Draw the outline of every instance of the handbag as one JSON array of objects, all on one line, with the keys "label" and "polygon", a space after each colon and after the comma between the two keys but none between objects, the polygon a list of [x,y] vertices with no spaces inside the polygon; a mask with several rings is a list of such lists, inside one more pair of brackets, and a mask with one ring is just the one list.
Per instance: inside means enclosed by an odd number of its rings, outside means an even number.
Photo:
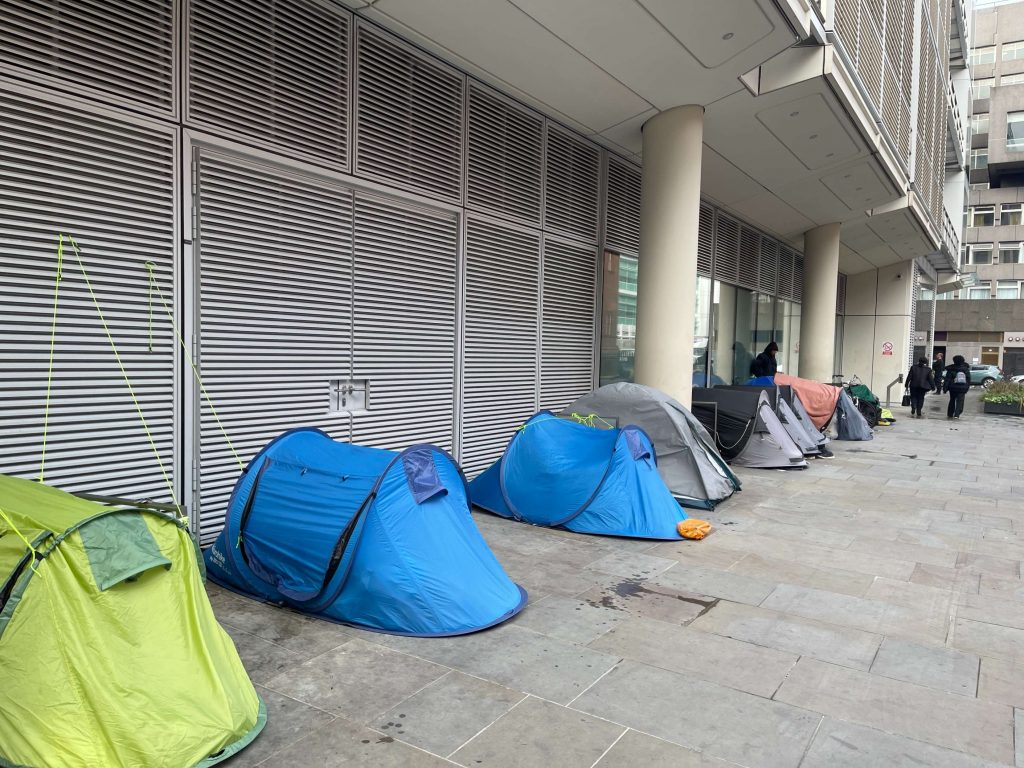
[{"label": "handbag", "polygon": [[902,399],[901,404],[903,407],[907,407],[911,405],[911,398],[909,390],[905,390]]}]

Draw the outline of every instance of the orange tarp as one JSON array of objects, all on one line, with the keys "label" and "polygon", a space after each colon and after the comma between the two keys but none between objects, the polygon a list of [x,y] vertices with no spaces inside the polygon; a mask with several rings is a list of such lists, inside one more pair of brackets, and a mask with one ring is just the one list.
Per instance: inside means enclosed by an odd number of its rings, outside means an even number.
[{"label": "orange tarp", "polygon": [[819,429],[824,428],[831,418],[835,410],[840,392],[838,387],[780,373],[775,374],[774,380],[777,385],[789,385],[796,392],[815,426]]}]

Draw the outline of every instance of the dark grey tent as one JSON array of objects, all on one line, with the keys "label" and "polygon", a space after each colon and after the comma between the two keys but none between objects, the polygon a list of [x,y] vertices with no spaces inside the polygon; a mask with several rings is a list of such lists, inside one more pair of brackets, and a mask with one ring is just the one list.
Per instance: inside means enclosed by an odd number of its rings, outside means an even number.
[{"label": "dark grey tent", "polygon": [[743,386],[735,386],[715,387],[717,389],[764,391],[778,419],[795,444],[799,447],[804,456],[817,456],[821,454],[817,441],[808,434],[791,407],[792,390],[788,387],[774,386],[747,385]]},{"label": "dark grey tent", "polygon": [[729,388],[717,387],[712,389],[694,388],[693,393],[692,412],[713,436],[722,455],[732,464],[760,468],[803,468],[807,466],[803,453],[786,431],[773,410],[767,394],[759,388],[747,387]]},{"label": "dark grey tent", "polygon": [[713,439],[697,419],[683,406],[659,390],[631,383],[617,383],[604,386],[578,399],[563,411],[562,416],[586,416],[593,414],[622,427],[628,424],[636,425],[646,432],[656,449],[661,477],[672,493],[684,506],[711,509],[740,488],[740,483],[718,452]]},{"label": "dark grey tent", "polygon": [[820,452],[831,455],[826,446],[829,441],[828,437],[823,431],[816,429],[799,396],[791,387],[784,387],[790,390],[791,394],[790,404],[796,417],[810,438],[816,442]]},{"label": "dark grey tent", "polygon": [[847,441],[867,441],[873,439],[873,433],[867,421],[857,408],[852,399],[844,389],[840,389],[835,415],[836,419],[837,439]]}]

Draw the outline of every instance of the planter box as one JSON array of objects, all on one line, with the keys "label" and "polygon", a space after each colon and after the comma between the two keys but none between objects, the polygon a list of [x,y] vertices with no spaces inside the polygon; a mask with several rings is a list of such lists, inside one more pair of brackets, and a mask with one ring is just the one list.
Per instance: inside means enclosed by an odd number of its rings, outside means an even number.
[{"label": "planter box", "polygon": [[984,413],[1024,416],[1024,412],[1019,405],[1012,404],[1007,404],[988,402],[984,402]]}]

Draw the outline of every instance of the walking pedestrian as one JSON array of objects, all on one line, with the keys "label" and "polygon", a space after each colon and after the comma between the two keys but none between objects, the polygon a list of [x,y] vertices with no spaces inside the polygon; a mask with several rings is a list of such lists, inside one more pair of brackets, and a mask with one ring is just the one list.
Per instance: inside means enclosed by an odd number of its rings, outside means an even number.
[{"label": "walking pedestrian", "polygon": [[943,384],[943,377],[945,365],[944,360],[944,356],[942,352],[937,352],[935,355],[935,359],[931,366],[934,374],[934,380],[933,391],[937,394],[941,393]]},{"label": "walking pedestrian", "polygon": [[962,413],[966,394],[970,387],[970,367],[961,354],[953,357],[953,363],[945,370],[944,391],[949,392],[949,403],[947,409],[947,418],[958,420]]},{"label": "walking pedestrian", "polygon": [[909,369],[906,380],[910,395],[912,415],[923,419],[922,409],[926,393],[934,389],[934,374],[926,357],[920,357],[916,364]]}]

